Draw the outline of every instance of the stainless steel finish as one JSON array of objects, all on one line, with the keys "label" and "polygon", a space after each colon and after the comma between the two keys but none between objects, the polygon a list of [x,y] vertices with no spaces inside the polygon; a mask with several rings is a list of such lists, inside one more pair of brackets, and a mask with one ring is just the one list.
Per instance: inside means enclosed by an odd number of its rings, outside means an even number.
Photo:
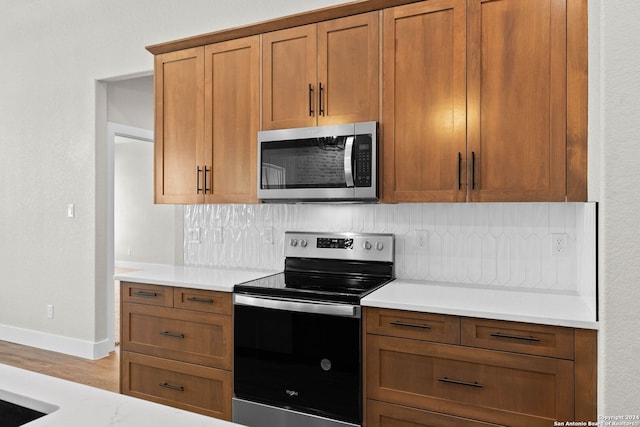
[{"label": "stainless steel finish", "polygon": [[275,297],[261,297],[238,294],[234,294],[234,304],[297,312],[320,314],[335,316],[360,318],[361,314],[361,307],[352,305],[305,301],[287,298],[283,299]]},{"label": "stainless steel finish", "polygon": [[238,423],[250,427],[315,427],[359,427],[360,425],[299,412],[288,409],[275,407],[234,397],[232,400],[232,419],[234,423]]},{"label": "stainless steel finish", "polygon": [[[284,257],[301,257],[331,259],[335,259],[394,262],[394,234],[364,233],[300,232],[289,231],[285,233]],[[317,248],[317,238],[352,239],[353,242],[350,248],[346,249],[334,248]],[[307,241],[306,247],[301,244],[301,241]]]},{"label": "stainless steel finish", "polygon": [[352,161],[353,145],[355,137],[351,136],[346,139],[344,162],[345,178],[347,187],[354,187],[354,178]]},{"label": "stainless steel finish", "polygon": [[[361,202],[366,201],[373,202],[377,201],[377,187],[378,183],[377,168],[377,121],[335,125],[287,129],[267,130],[258,132],[257,197],[266,202],[290,201],[342,201]],[[271,141],[279,141],[321,137],[330,137],[340,135],[356,135],[359,134],[372,134],[371,170],[372,182],[371,187],[331,188],[302,188],[280,189],[261,189],[262,169],[262,144]]]}]

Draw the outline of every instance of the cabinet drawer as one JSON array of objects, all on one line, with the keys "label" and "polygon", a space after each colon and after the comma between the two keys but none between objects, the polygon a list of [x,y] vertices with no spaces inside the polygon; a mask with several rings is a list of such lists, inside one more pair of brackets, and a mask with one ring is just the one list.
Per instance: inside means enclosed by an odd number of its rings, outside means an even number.
[{"label": "cabinet drawer", "polygon": [[367,426],[372,427],[408,426],[415,427],[456,427],[460,426],[471,427],[500,427],[499,425],[428,411],[371,400],[367,400]]},{"label": "cabinet drawer", "polygon": [[461,343],[468,346],[544,356],[574,360],[574,330],[570,328],[502,321],[467,318],[462,318],[461,323]]},{"label": "cabinet drawer", "polygon": [[232,372],[174,361],[123,351],[121,355],[121,393],[171,406],[231,421]]},{"label": "cabinet drawer", "polygon": [[460,326],[458,316],[453,316],[387,309],[366,308],[366,323],[367,333],[370,333],[415,339],[455,344],[459,343],[460,335]]},{"label": "cabinet drawer", "polygon": [[367,335],[366,372],[367,398],[451,414],[461,417],[514,426],[550,426],[554,420],[574,419],[574,365],[571,361],[418,341],[391,337]]},{"label": "cabinet drawer", "polygon": [[232,325],[231,316],[134,304],[124,303],[122,315],[123,328],[122,333],[122,350],[131,351],[188,362],[226,369],[231,369],[231,344],[228,337],[232,336]]},{"label": "cabinet drawer", "polygon": [[173,307],[173,288],[168,286],[163,286],[125,282],[121,282],[121,297],[122,301],[139,303],[140,304],[162,306],[169,307]]},{"label": "cabinet drawer", "polygon": [[174,307],[176,308],[192,310],[231,315],[232,311],[232,293],[182,288],[174,288]]}]

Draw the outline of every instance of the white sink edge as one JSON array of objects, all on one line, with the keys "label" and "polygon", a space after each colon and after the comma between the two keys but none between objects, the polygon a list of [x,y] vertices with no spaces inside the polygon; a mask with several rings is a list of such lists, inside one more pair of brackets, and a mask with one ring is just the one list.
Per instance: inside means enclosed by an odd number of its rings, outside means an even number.
[{"label": "white sink edge", "polygon": [[2,400],[18,405],[43,413],[48,415],[60,409],[60,407],[52,404],[35,399],[22,395],[17,394],[6,390],[0,389],[0,400]]}]

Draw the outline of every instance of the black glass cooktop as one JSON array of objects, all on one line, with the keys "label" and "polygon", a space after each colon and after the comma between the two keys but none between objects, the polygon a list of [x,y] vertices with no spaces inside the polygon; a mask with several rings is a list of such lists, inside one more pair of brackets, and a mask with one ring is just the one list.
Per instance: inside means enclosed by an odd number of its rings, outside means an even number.
[{"label": "black glass cooktop", "polygon": [[245,294],[320,301],[359,304],[362,297],[392,280],[392,263],[379,263],[351,261],[342,261],[303,259],[286,259],[284,272],[234,286],[234,292]]}]

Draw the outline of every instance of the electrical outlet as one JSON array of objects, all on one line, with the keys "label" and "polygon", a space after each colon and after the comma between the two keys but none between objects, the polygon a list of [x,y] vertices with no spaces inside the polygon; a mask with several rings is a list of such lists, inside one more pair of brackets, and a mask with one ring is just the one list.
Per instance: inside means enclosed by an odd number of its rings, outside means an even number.
[{"label": "electrical outlet", "polygon": [[552,254],[555,256],[560,256],[566,254],[568,250],[568,235],[564,233],[556,233],[552,235]]},{"label": "electrical outlet", "polygon": [[271,227],[265,227],[263,231],[263,243],[268,244],[272,244],[274,243],[273,232],[273,228]]},{"label": "electrical outlet", "polygon": [[425,230],[415,230],[414,233],[415,245],[415,249],[420,252],[423,252],[427,250],[428,244],[428,232]]},{"label": "electrical outlet", "polygon": [[221,227],[214,227],[213,230],[213,239],[214,243],[218,244],[222,244],[223,242],[223,228]]},{"label": "electrical outlet", "polygon": [[53,319],[54,315],[54,306],[50,304],[48,305],[47,306],[47,318],[49,319]]},{"label": "electrical outlet", "polygon": [[198,228],[194,228],[192,229],[188,229],[188,243],[191,244],[199,244],[200,242],[200,229]]}]

